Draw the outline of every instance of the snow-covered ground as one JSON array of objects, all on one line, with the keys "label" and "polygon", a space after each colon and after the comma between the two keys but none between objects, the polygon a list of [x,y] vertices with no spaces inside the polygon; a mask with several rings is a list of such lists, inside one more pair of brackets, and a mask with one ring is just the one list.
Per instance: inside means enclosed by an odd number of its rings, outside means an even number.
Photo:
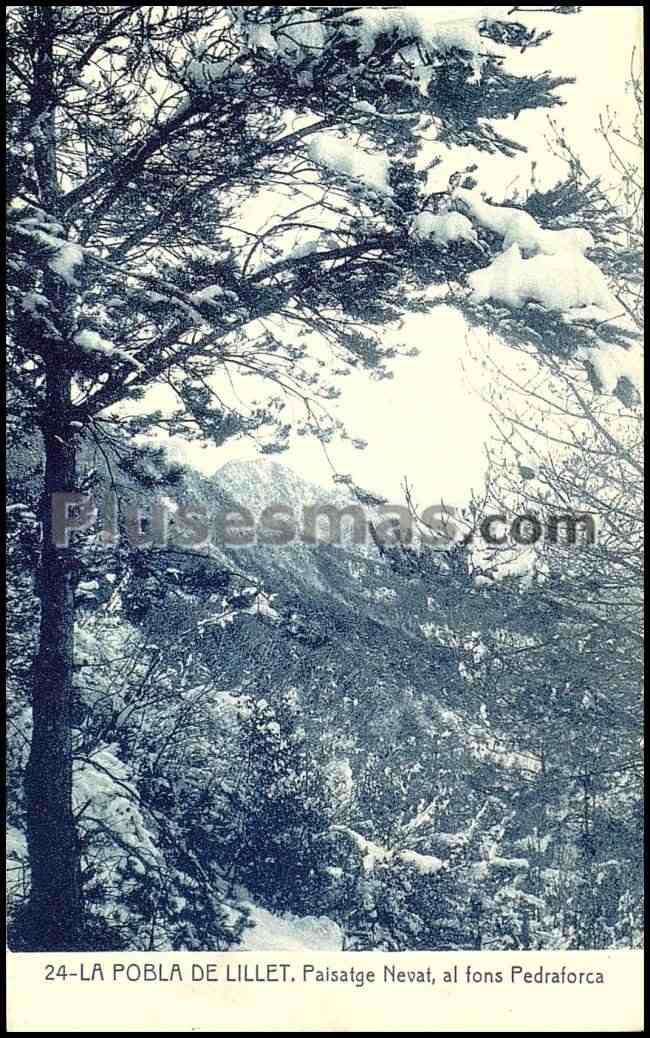
[{"label": "snow-covered ground", "polygon": [[254,928],[246,931],[241,944],[234,950],[250,952],[273,951],[340,951],[343,946],[343,932],[337,924],[329,918],[312,916],[298,917],[292,914],[276,915],[247,901],[247,905],[251,910],[251,920],[255,924]]}]

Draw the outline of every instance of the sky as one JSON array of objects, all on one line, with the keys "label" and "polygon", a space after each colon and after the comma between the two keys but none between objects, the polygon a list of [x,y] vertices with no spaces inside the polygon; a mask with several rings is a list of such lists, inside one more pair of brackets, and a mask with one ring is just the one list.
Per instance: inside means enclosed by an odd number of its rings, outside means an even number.
[{"label": "sky", "polygon": [[[429,315],[408,316],[397,338],[420,350],[419,356],[392,363],[393,379],[374,383],[363,371],[346,378],[343,397],[333,409],[351,434],[369,443],[362,452],[342,441],[329,445],[327,458],[318,442],[296,437],[289,450],[274,458],[313,482],[331,487],[332,464],[338,473],[350,474],[358,484],[397,503],[402,500],[402,481],[407,478],[421,507],[443,501],[461,506],[483,483],[486,441],[490,434],[489,409],[481,398],[478,368],[473,364],[464,320],[449,308],[437,308]],[[577,16],[534,16],[534,25],[554,29],[554,36],[543,45],[516,59],[529,73],[551,70],[553,74],[576,77],[576,83],[561,90],[567,105],[550,113],[588,169],[607,173],[606,151],[596,131],[599,115],[609,108],[619,113],[624,123],[630,115],[630,99],[626,89],[633,46],[640,46],[642,6],[619,7],[590,5]],[[518,186],[530,184],[531,161],[537,162],[536,177],[546,187],[557,181],[563,172],[562,163],[551,156],[548,145],[548,111],[534,111],[503,123],[504,131],[529,147],[526,156],[509,159],[498,156],[479,157],[479,186],[498,201]],[[176,445],[179,457],[210,475],[228,461],[259,458],[253,442],[231,441],[219,448]],[[483,10],[494,15],[503,9],[460,7],[440,8],[452,18],[466,18]],[[436,169],[445,187],[450,169]],[[451,155],[452,169],[458,168],[457,154]]]}]

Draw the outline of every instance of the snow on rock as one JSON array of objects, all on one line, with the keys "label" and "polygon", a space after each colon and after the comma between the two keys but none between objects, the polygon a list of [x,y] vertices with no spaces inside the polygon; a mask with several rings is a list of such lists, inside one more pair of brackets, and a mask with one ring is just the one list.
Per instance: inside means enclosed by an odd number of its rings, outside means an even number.
[{"label": "snow on rock", "polygon": [[362,182],[371,188],[383,194],[392,195],[392,189],[388,183],[389,161],[385,155],[365,152],[355,147],[350,140],[331,133],[323,133],[312,136],[308,148],[308,152],[313,161],[339,175],[352,177]]},{"label": "snow on rock", "polygon": [[98,333],[91,329],[87,328],[76,332],[73,338],[74,342],[85,352],[103,354],[123,361],[140,371],[144,370],[142,365],[137,359],[127,352],[117,347],[111,342],[102,338]]},{"label": "snow on rock", "polygon": [[414,867],[416,871],[422,875],[430,875],[439,872],[444,866],[444,862],[439,858],[429,855],[424,855],[414,851],[408,850],[399,852],[398,859]]},{"label": "snow on rock", "polygon": [[605,278],[598,267],[576,250],[554,255],[540,254],[524,260],[519,243],[515,242],[487,267],[474,272],[468,278],[473,301],[479,303],[491,299],[516,309],[532,302],[538,303],[549,310],[569,313],[573,316],[579,316],[581,309],[587,307],[596,308],[603,320],[618,310],[609,289]]},{"label": "snow on rock", "polygon": [[515,769],[532,774],[538,774],[541,769],[541,765],[538,759],[534,755],[515,751],[508,751],[498,749],[495,743],[485,748],[484,757],[491,760],[501,768],[511,770]]},{"label": "snow on rock", "polygon": [[477,245],[477,237],[475,229],[469,219],[461,213],[454,211],[444,212],[436,214],[425,210],[416,217],[413,228],[416,237],[423,239],[429,238],[437,244],[444,246],[461,241],[467,241]]},{"label": "snow on rock", "polygon": [[[236,616],[247,615],[262,617],[275,622],[280,620],[281,616],[273,606],[272,602],[276,596],[272,594],[268,595],[260,590],[252,589],[254,593],[248,606],[235,606],[224,596],[221,601],[221,611],[211,614],[198,622],[197,629],[201,631],[213,626],[223,627],[234,622]],[[246,589],[241,594],[246,595]]]},{"label": "snow on rock", "polygon": [[245,931],[241,944],[235,950],[248,952],[277,951],[320,951],[329,952],[340,951],[343,946],[343,932],[334,921],[326,917],[305,916],[299,917],[288,913],[281,916],[275,915],[263,908],[250,903],[244,905],[251,910],[251,920],[255,928]]}]

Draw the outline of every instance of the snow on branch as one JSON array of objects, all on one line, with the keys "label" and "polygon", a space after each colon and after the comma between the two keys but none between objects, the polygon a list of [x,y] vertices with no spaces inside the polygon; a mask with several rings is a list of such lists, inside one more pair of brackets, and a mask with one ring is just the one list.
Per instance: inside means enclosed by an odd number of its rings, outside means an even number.
[{"label": "snow on branch", "polygon": [[462,241],[478,244],[477,234],[470,220],[459,212],[453,211],[434,213],[426,210],[418,214],[414,222],[413,231],[416,237],[422,239],[431,239],[435,244],[445,247],[450,244]]},{"label": "snow on branch", "polygon": [[537,255],[558,255],[568,252],[576,252],[582,255],[595,244],[590,232],[582,228],[567,228],[559,230],[548,230],[541,228],[533,217],[523,209],[506,206],[495,206],[484,201],[476,191],[461,188],[457,188],[454,193],[454,199],[474,222],[503,239],[502,251],[507,252],[513,244],[518,245],[523,256],[530,257]]},{"label": "snow on branch", "polygon": [[487,267],[472,273],[468,279],[474,302],[480,303],[490,299],[513,308],[520,308],[531,302],[540,304],[549,310],[561,312],[567,318],[607,320],[620,314],[620,309],[600,269],[584,255],[595,244],[590,232],[582,228],[566,228],[559,230],[545,230],[527,211],[515,207],[490,205],[474,191],[458,188],[454,192],[454,201],[476,225],[502,239],[502,252]]},{"label": "snow on branch", "polygon": [[16,229],[19,234],[31,238],[36,245],[44,248],[48,254],[47,267],[71,287],[79,287],[77,276],[77,268],[83,265],[84,255],[81,246],[62,237],[65,228],[42,210],[37,210],[31,208],[27,211],[34,215],[22,217],[16,222]]},{"label": "snow on branch", "polygon": [[111,358],[121,360],[140,371],[144,371],[143,365],[132,355],[116,346],[111,342],[103,338],[96,332],[89,328],[85,328],[75,333],[73,340],[85,353],[99,353]]},{"label": "snow on branch", "polygon": [[[472,300],[479,303],[491,299],[513,308],[520,308],[531,302],[539,303],[547,309],[560,312],[571,317],[603,320],[620,313],[605,278],[596,265],[574,250],[553,256],[538,255],[525,260],[518,244],[514,243],[487,267],[472,273],[468,279],[472,292]],[[589,308],[588,313],[584,313],[584,308]]]},{"label": "snow on branch", "polygon": [[308,152],[314,162],[340,176],[351,177],[382,194],[391,196],[393,192],[388,180],[389,170],[389,160],[385,155],[363,151],[355,147],[350,140],[331,133],[323,133],[315,136],[309,141]]},{"label": "snow on branch", "polygon": [[[502,239],[501,251],[489,265],[469,274],[470,302],[481,304],[490,300],[518,310],[530,304],[536,304],[558,315],[563,323],[605,324],[613,322],[622,327],[625,323],[625,315],[604,274],[585,254],[596,245],[590,231],[580,227],[551,230],[541,228],[532,215],[520,208],[487,203],[475,190],[455,188],[452,201],[475,226]],[[623,379],[641,394],[643,370],[640,351],[610,345],[591,348],[581,347],[575,355],[584,362],[596,389],[613,394]],[[421,217],[427,227],[428,216],[425,212]]]},{"label": "snow on branch", "polygon": [[632,386],[639,398],[643,398],[644,384],[644,356],[642,347],[626,349],[616,348],[608,344],[589,349],[582,347],[576,352],[576,356],[584,362],[597,389],[606,394],[614,394],[623,379]]},{"label": "snow on branch", "polygon": [[371,7],[361,7],[354,12],[355,25],[346,27],[346,33],[358,40],[360,55],[365,56],[372,54],[380,37],[395,34],[405,40],[418,44],[430,53],[447,53],[455,49],[470,54],[475,75],[480,76],[485,60],[485,56],[493,47],[492,43],[480,34],[480,26],[486,22],[484,17],[446,20],[435,6],[404,6],[391,8]]},{"label": "snow on branch", "polygon": [[[309,64],[320,59],[330,45],[336,45],[342,36],[355,45],[358,59],[365,62],[385,42],[396,48],[418,68],[419,89],[426,95],[431,62],[455,50],[468,55],[475,77],[480,78],[487,58],[497,50],[495,42],[481,33],[494,22],[489,8],[482,9],[477,16],[461,19],[449,19],[444,11],[432,6],[420,8],[414,6],[380,7],[371,6],[340,10],[340,15],[323,18],[317,8],[313,17],[307,17],[304,7],[283,17],[270,16],[271,9],[262,7],[252,12],[249,7],[234,10],[235,23],[243,35],[247,45],[254,51],[266,52],[286,63],[299,67],[299,80],[305,87],[314,83]],[[216,62],[218,76],[224,75],[223,62]],[[503,15],[507,17],[505,8],[497,8]],[[198,74],[203,78],[206,73],[200,68]]]}]

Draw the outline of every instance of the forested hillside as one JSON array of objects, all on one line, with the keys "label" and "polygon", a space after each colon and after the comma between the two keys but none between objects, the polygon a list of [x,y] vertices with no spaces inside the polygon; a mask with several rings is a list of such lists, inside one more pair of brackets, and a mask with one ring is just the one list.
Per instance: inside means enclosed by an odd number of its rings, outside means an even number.
[{"label": "forested hillside", "polygon": [[[489,582],[470,548],[461,543],[445,551],[383,553],[374,545],[328,545],[326,529],[321,543],[212,549],[201,555],[170,545],[157,551],[104,549],[90,532],[81,555],[84,570],[77,587],[74,699],[74,807],[80,834],[85,887],[98,947],[182,948],[229,947],[259,909],[332,920],[344,948],[467,948],[631,946],[639,942],[642,865],[638,689],[641,659],[562,609],[548,607],[547,587],[513,574]],[[9,654],[12,686],[10,885],[18,904],[27,889],[20,786],[29,736],[28,665],[37,612],[31,588],[37,485],[21,472],[10,513],[10,600],[18,613]],[[267,497],[293,505],[327,498],[280,465],[264,461],[229,465],[211,479],[176,470],[166,501],[201,500],[216,512],[238,505],[261,509]],[[161,458],[157,465],[163,482],[170,468]],[[87,469],[96,473],[97,456],[87,457]],[[289,946],[300,947],[300,928]]]}]

